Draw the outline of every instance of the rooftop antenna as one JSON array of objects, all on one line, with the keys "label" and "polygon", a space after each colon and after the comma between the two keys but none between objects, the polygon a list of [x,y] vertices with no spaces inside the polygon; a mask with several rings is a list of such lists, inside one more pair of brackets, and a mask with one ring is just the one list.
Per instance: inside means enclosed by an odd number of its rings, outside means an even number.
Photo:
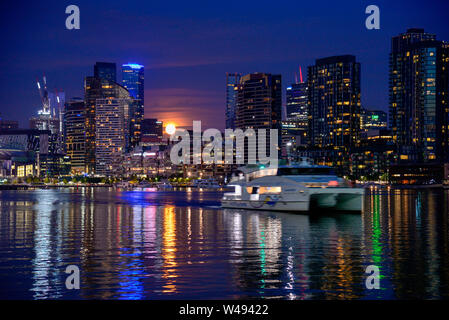
[{"label": "rooftop antenna", "polygon": [[301,66],[299,66],[300,78],[301,83],[303,83],[302,71]]}]

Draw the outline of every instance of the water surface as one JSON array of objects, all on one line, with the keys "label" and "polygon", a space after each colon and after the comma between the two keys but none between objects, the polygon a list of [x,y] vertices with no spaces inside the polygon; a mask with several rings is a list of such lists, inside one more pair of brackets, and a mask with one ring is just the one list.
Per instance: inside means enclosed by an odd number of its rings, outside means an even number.
[{"label": "water surface", "polygon": [[[360,214],[336,214],[321,212],[305,215],[286,213],[220,209],[221,192],[212,191],[157,191],[153,189],[126,191],[102,188],[62,188],[56,189],[17,191],[0,191],[0,298],[7,299],[263,299],[436,299],[449,297],[449,224],[448,220],[449,192],[442,190],[371,189],[367,192],[364,212]],[[65,268],[69,265],[77,265],[81,272],[81,290],[67,290]],[[365,285],[367,265],[380,266],[380,290],[368,290]]]}]

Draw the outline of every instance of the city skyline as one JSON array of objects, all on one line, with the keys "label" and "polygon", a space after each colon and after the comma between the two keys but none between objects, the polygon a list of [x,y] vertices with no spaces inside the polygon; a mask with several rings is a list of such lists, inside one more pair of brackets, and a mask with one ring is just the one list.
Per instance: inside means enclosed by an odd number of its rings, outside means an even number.
[{"label": "city skyline", "polygon": [[[30,16],[27,23],[37,25],[34,31],[26,25],[16,25],[14,20],[17,10],[8,10],[8,4],[1,4],[5,7],[2,12],[13,11],[2,21],[17,29],[16,37],[27,31],[26,42],[13,41],[3,27],[4,39],[10,43],[8,50],[2,53],[4,85],[0,91],[4,99],[2,109],[3,119],[20,120],[20,127],[26,127],[27,119],[34,114],[39,104],[39,98],[34,79],[45,73],[51,84],[65,90],[67,98],[82,96],[82,79],[91,73],[91,65],[96,61],[110,61],[119,64],[134,61],[145,66],[146,88],[145,117],[175,122],[181,125],[188,125],[193,120],[201,120],[209,127],[224,128],[222,107],[226,104],[223,89],[225,72],[239,72],[243,73],[262,72],[283,75],[283,94],[287,85],[294,82],[294,73],[299,66],[310,66],[317,59],[329,56],[347,54],[355,55],[362,66],[362,106],[373,109],[388,111],[388,56],[390,49],[390,38],[412,27],[422,28],[444,40],[449,39],[449,35],[442,14],[448,5],[440,3],[428,6],[413,2],[407,10],[407,15],[397,16],[396,4],[379,1],[378,5],[381,9],[381,30],[367,30],[364,26],[366,4],[329,4],[321,9],[312,4],[299,4],[295,15],[283,9],[282,4],[272,12],[264,8],[255,9],[249,3],[238,9],[232,2],[225,8],[210,4],[200,7],[194,4],[190,7],[179,6],[168,14],[163,5],[147,4],[141,6],[131,3],[118,18],[112,14],[122,7],[118,4],[96,3],[92,4],[81,1],[79,5],[82,13],[82,27],[77,33],[66,31],[55,13],[44,26]],[[118,21],[108,29],[100,28],[100,37],[90,38],[98,20],[112,16]],[[142,10],[139,27],[126,27],[134,11]],[[51,6],[41,15],[41,19],[57,12],[63,4]],[[111,49],[108,40],[113,35],[121,44]],[[341,24],[338,16],[344,10],[348,11],[345,23]],[[250,10],[254,11],[248,21],[242,19]],[[123,30],[134,31],[132,35],[119,30],[122,26]],[[254,43],[250,49],[246,44],[249,39]],[[32,50],[24,51],[23,46],[31,46]],[[233,18],[228,17],[229,10],[233,10]],[[236,27],[242,35],[235,36]],[[214,31],[217,27],[222,31],[218,34]],[[96,15],[101,15],[97,20],[92,18]],[[221,50],[224,42],[227,50]],[[28,15],[31,10],[22,13]],[[46,49],[46,54],[39,53]],[[313,21],[319,18],[319,23]]]},{"label": "city skyline", "polygon": [[46,0],[36,3],[0,2],[0,34],[4,43],[0,56],[0,245],[0,300],[143,300],[154,303],[167,318],[280,317],[279,311],[296,313],[307,300],[328,301],[411,300],[443,300],[449,298],[449,58],[448,1],[299,1],[227,1],[189,2],[80,0],[68,3]]}]

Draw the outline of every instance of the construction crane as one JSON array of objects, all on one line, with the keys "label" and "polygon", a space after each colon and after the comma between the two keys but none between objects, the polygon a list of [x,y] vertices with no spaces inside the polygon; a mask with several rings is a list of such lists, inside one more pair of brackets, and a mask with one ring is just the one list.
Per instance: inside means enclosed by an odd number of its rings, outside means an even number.
[{"label": "construction crane", "polygon": [[47,76],[43,75],[43,85],[42,87],[38,79],[37,80],[37,84],[41,100],[42,106],[42,112],[46,114],[50,113],[50,99],[49,101],[47,86],[46,77]]}]

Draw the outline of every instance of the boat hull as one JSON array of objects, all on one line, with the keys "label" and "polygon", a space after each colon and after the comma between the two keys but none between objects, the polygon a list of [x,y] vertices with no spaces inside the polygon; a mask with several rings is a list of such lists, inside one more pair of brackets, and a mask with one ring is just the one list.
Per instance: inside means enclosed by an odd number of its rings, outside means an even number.
[{"label": "boat hull", "polygon": [[222,200],[222,207],[225,208],[241,209],[270,211],[287,211],[292,212],[294,211],[305,212],[309,210],[309,201],[279,201],[274,203],[267,201],[243,200]]},{"label": "boat hull", "polygon": [[227,208],[256,210],[270,210],[274,211],[303,212],[309,211],[312,209],[322,209],[335,211],[356,212],[362,212],[364,205],[364,190],[359,188],[317,188],[315,189],[309,189],[305,192],[299,195],[290,195],[282,197],[267,196],[263,199],[243,199],[236,197],[224,197],[222,200],[222,207]]}]

